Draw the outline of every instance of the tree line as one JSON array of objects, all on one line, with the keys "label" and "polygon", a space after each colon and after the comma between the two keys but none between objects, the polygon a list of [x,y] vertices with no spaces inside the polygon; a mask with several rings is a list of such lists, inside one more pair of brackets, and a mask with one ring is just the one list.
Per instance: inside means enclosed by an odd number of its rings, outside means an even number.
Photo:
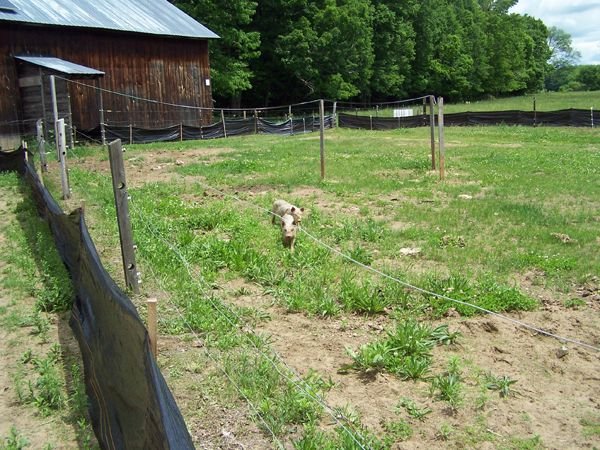
[{"label": "tree line", "polygon": [[211,73],[214,97],[220,106],[269,106],[320,98],[369,102],[431,94],[441,95],[453,101],[468,100],[492,96],[517,95],[542,89],[551,67],[548,62],[553,53],[547,27],[540,19],[508,12],[519,0],[263,0],[259,2],[250,0],[174,0],[177,6],[220,35],[221,39],[211,42]]}]

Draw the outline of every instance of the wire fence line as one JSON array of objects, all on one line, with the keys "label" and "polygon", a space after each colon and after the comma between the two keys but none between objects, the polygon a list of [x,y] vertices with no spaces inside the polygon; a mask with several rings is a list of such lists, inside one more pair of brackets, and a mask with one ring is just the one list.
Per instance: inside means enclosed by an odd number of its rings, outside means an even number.
[{"label": "wire fence line", "polygon": [[[266,359],[283,378],[320,405],[360,448],[366,450],[362,443],[367,440],[352,426],[352,421],[341,412],[332,407],[319,395],[311,389],[294,368],[288,365],[283,358],[274,349],[269,348],[272,356],[263,351],[249,335],[243,334],[246,340],[260,356]],[[154,228],[150,227],[148,217],[143,217],[132,198],[131,203],[132,207],[145,227],[177,256],[185,267],[190,279],[195,281],[200,290],[206,294],[206,284],[201,276],[196,276],[192,271],[191,264],[178,248],[168,241]],[[232,315],[255,335],[254,329],[247,324],[237,312],[224,303],[214,301],[210,295],[205,295],[211,305],[230,325],[234,329],[238,328],[225,311]],[[225,371],[224,368],[220,367],[230,381],[257,413],[272,435],[275,436],[251,401],[242,393],[240,388]],[[170,304],[175,308],[178,314],[197,339],[201,339],[175,303],[169,300]],[[293,377],[281,370],[281,364]],[[353,429],[347,428],[349,424]],[[357,434],[361,440],[357,439]]]},{"label": "wire fence line", "polygon": [[[239,394],[243,398],[250,408],[257,416],[278,446],[279,450],[286,448],[260,412],[258,408],[248,397],[227,371],[220,363],[217,357],[210,352],[207,345],[203,345],[204,352],[207,356],[224,375]],[[149,224],[149,220],[141,218],[140,211],[134,206],[132,210],[136,212],[140,218],[140,222],[156,237],[173,252],[178,255],[184,264],[188,272],[190,278],[194,279],[188,262],[172,244],[166,240],[154,229]],[[185,317],[178,305],[167,296],[168,302],[197,341],[201,341],[201,338],[194,328]],[[147,266],[161,289],[166,290],[162,278],[158,276],[151,265]],[[219,311],[214,304],[212,307]],[[228,319],[227,315],[223,314],[226,319]],[[135,205],[132,200],[131,205]]]},{"label": "wire fence line", "polygon": [[[465,306],[471,307],[479,311],[497,318],[542,335],[553,338],[560,341],[567,342],[580,346],[587,349],[600,352],[600,348],[582,341],[552,333],[539,327],[479,306],[472,303],[460,300],[419,287],[360,262],[348,255],[326,243],[322,240],[308,231],[303,227],[299,227],[300,232],[304,233],[317,244],[327,249],[331,252],[363,269],[394,282],[398,283],[407,288],[420,293]],[[214,187],[197,180],[195,181],[205,189],[213,190],[221,195],[250,206],[255,209],[260,210],[281,219],[281,216],[268,209],[247,200],[242,199],[235,195],[227,193]]]}]

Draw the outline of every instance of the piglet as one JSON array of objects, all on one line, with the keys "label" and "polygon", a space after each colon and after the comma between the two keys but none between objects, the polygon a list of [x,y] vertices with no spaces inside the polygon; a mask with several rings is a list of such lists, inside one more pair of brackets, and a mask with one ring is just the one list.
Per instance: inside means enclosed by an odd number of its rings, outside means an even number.
[{"label": "piglet", "polygon": [[290,214],[284,214],[281,218],[281,225],[282,237],[283,245],[290,248],[290,252],[294,252],[294,244],[296,236],[297,230],[297,226],[294,222],[294,217]]},{"label": "piglet", "polygon": [[294,220],[294,225],[300,225],[302,219],[302,215],[304,211],[304,208],[299,208],[291,204],[284,200],[275,200],[273,204],[272,211],[273,215],[272,220],[273,225],[277,216],[282,217],[286,214],[288,214],[292,216]]}]

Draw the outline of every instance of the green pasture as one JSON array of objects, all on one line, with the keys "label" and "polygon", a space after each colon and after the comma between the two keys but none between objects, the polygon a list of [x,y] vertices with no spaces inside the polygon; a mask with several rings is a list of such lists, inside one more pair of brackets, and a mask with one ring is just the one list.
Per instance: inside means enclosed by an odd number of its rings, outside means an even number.
[{"label": "green pasture", "polygon": [[[326,177],[320,178],[318,133],[285,137],[262,135],[216,140],[127,146],[126,158],[134,168],[150,174],[156,163],[168,167],[174,177],[134,185],[129,190],[138,264],[144,274],[144,290],[166,292],[173,304],[162,314],[161,331],[186,334],[190,328],[201,334],[249,399],[258,403],[263,425],[284,440],[291,439],[297,448],[346,448],[353,439],[340,427],[336,433],[325,433],[317,427],[324,410],[308,394],[293,390],[288,380],[276,376],[259,354],[270,354],[267,340],[239,330],[269,318],[250,308],[236,307],[215,288],[237,278],[253,283],[285,309],[319,318],[386,315],[389,338],[350,351],[348,370],[389,372],[396,377],[431,381],[431,396],[453,408],[460,407],[461,377],[450,370],[444,374],[431,373],[431,355],[407,351],[401,359],[391,359],[390,349],[402,346],[428,349],[441,341],[451,345],[461,337],[446,327],[424,330],[421,339],[401,328],[407,319],[421,321],[441,318],[450,307],[465,317],[479,313],[472,308],[409,289],[407,284],[498,312],[536,309],[539,303],[522,288],[525,281],[544,288],[568,305],[579,286],[598,274],[600,205],[600,135],[597,129],[500,127],[446,128],[446,175],[443,181],[431,167],[429,128],[378,132],[337,129],[325,132]],[[109,164],[102,148],[88,147],[76,149],[69,165],[72,190],[85,200],[94,240],[117,249],[118,241],[110,178],[104,173],[83,169],[86,158]],[[284,198],[309,210],[301,226],[311,234],[299,232],[294,253],[282,247],[278,226],[273,226],[267,210],[276,198]],[[363,442],[374,448],[387,448],[412,432],[396,423],[377,438],[357,424]],[[329,386],[317,373],[302,381],[308,392],[325,393]],[[387,279],[330,252],[328,245],[357,261],[400,280],[403,284]],[[184,164],[175,164],[181,151],[196,155]],[[301,437],[289,435],[290,426],[304,429]],[[51,182],[58,198],[59,184]],[[405,255],[407,249],[417,254]]]},{"label": "green pasture", "polygon": [[[589,110],[593,108],[596,112],[600,107],[600,91],[552,92],[548,91],[520,96],[500,98],[493,98],[456,103],[449,102],[444,104],[444,110],[446,114],[466,112],[489,112],[514,110],[527,111],[554,111],[566,109],[580,109]],[[421,111],[422,99],[413,103],[400,104],[392,107],[385,105],[380,106],[379,109],[359,110],[356,114],[363,115],[369,115],[381,117],[393,117],[393,108],[404,107],[412,108],[415,114]],[[345,110],[341,112],[354,113],[355,109]]]}]

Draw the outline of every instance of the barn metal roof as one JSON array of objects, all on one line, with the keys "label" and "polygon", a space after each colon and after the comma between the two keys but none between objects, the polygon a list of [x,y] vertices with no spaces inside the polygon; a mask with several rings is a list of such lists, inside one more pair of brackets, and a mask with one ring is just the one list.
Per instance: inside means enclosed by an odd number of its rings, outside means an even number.
[{"label": "barn metal roof", "polygon": [[61,73],[68,75],[91,76],[103,76],[104,72],[81,65],[77,64],[61,59],[53,57],[43,57],[21,56],[15,56],[16,59],[49,69]]},{"label": "barn metal roof", "polygon": [[219,38],[217,35],[166,0],[9,0],[15,11],[0,9],[0,21],[8,21],[42,25],[76,27],[99,29],[167,36],[194,38]]}]

